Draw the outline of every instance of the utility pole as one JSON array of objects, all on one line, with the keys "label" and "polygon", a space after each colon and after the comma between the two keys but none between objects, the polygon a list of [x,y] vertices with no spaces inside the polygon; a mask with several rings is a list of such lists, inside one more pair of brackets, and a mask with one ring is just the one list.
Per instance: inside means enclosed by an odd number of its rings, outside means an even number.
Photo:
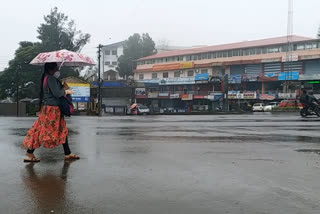
[{"label": "utility pole", "polygon": [[101,82],[102,84],[101,77],[101,48],[104,47],[100,44],[99,43],[98,50],[98,106],[99,116],[101,116]]},{"label": "utility pole", "polygon": [[291,75],[291,65],[293,58],[292,60],[293,44],[292,46],[293,39],[292,41],[293,33],[293,0],[288,0],[288,11],[287,36],[287,46],[286,58],[285,63],[287,63],[287,70],[285,74],[285,93],[288,93],[288,88],[289,86],[288,77],[292,76]]},{"label": "utility pole", "polygon": [[19,117],[19,70],[21,69],[21,65],[18,65],[16,72],[16,116]]}]

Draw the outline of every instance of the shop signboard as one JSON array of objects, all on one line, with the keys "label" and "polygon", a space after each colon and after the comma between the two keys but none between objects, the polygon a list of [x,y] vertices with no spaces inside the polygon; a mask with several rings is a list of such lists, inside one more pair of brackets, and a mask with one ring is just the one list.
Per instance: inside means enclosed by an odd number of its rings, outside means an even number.
[{"label": "shop signboard", "polygon": [[210,79],[209,78],[209,74],[207,73],[203,73],[205,74],[196,74],[195,79],[195,81],[202,81]]},{"label": "shop signboard", "polygon": [[242,98],[245,99],[256,99],[257,97],[257,93],[254,91],[246,91],[248,92],[244,92],[242,95]]},{"label": "shop signboard", "polygon": [[229,91],[228,94],[228,99],[240,99],[240,91]]},{"label": "shop signboard", "polygon": [[154,65],[153,64],[152,71],[159,71],[176,70],[192,68],[194,67],[194,63],[192,62],[182,62],[180,63],[176,63],[164,64],[160,64]]},{"label": "shop signboard", "polygon": [[181,96],[181,100],[192,100],[193,99],[193,95],[191,94],[182,94]]},{"label": "shop signboard", "polygon": [[278,98],[283,99],[296,99],[296,93],[278,93]]},{"label": "shop signboard", "polygon": [[298,61],[299,60],[299,56],[297,54],[293,53],[289,55],[286,55],[282,56],[282,62],[287,62]]},{"label": "shop signboard", "polygon": [[135,90],[135,94],[138,95],[146,95],[146,89],[144,88],[136,88]]},{"label": "shop signboard", "polygon": [[228,83],[231,84],[240,84],[241,82],[241,75],[230,75],[228,79]]},{"label": "shop signboard", "polygon": [[260,94],[260,100],[274,100],[276,98],[276,94]]},{"label": "shop signboard", "polygon": [[72,101],[75,102],[90,102],[90,84],[84,84],[72,83],[68,83],[68,86],[73,90],[74,94],[72,96]]},{"label": "shop signboard", "polygon": [[223,94],[221,93],[214,93],[214,99],[212,100],[217,101],[221,101],[219,100],[223,99]]},{"label": "shop signboard", "polygon": [[148,92],[148,98],[157,98],[158,96],[158,92]]},{"label": "shop signboard", "polygon": [[320,74],[301,74],[303,75],[299,75],[299,80],[319,80],[320,78]]},{"label": "shop signboard", "polygon": [[168,97],[169,95],[169,93],[167,92],[161,92],[163,93],[159,93],[159,97]]},{"label": "shop signboard", "polygon": [[270,72],[266,73],[261,73],[259,76],[259,81],[277,81],[278,79],[279,73],[277,72]]},{"label": "shop signboard", "polygon": [[170,94],[170,99],[179,99],[180,98],[180,94]]},{"label": "shop signboard", "polygon": [[195,78],[193,77],[179,77],[175,78],[165,78],[161,80],[160,79],[159,85],[178,85],[191,84],[195,84]]},{"label": "shop signboard", "polygon": [[299,80],[299,72],[281,72],[280,74],[279,72],[278,80],[283,80],[281,81],[288,80]]},{"label": "shop signboard", "polygon": [[193,99],[205,99],[205,96],[203,95],[195,95],[194,94]]}]

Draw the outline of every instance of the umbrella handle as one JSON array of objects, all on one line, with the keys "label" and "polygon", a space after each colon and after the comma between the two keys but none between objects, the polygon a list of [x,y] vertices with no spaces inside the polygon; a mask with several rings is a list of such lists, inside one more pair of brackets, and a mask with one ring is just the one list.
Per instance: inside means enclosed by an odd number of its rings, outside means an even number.
[{"label": "umbrella handle", "polygon": [[66,60],[63,60],[59,67],[59,71],[63,65],[65,61]]}]

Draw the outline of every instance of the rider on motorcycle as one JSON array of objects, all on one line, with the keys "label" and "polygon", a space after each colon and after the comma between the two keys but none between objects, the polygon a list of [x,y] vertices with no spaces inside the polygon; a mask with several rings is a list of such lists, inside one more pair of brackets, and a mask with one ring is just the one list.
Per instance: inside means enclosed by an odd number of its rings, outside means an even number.
[{"label": "rider on motorcycle", "polygon": [[307,96],[307,103],[310,107],[311,110],[314,110],[318,103],[319,104],[320,102],[314,95],[312,91],[311,90]]},{"label": "rider on motorcycle", "polygon": [[306,91],[304,89],[303,93],[300,98],[300,101],[304,106],[308,105],[308,96]]}]

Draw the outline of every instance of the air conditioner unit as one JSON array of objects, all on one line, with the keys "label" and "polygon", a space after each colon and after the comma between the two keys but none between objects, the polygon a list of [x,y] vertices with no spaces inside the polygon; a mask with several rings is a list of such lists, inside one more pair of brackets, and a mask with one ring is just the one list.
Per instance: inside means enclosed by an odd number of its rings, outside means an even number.
[{"label": "air conditioner unit", "polygon": [[195,72],[198,73],[199,73],[199,69],[196,69]]},{"label": "air conditioner unit", "polygon": [[183,74],[185,72],[182,70],[180,70],[180,74]]}]

